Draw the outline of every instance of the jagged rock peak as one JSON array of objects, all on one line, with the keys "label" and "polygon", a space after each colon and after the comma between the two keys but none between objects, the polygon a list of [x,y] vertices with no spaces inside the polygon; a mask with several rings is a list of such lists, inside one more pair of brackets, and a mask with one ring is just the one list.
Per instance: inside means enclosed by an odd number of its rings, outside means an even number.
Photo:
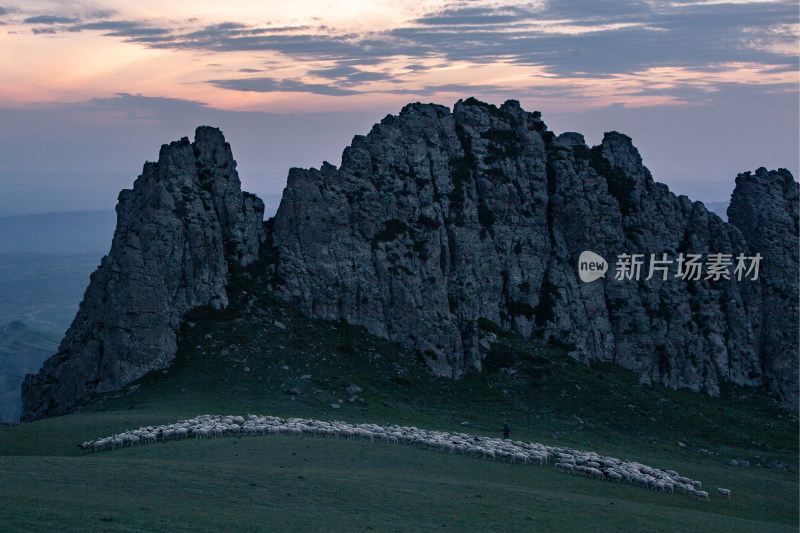
[{"label": "jagged rock peak", "polygon": [[[379,335],[417,348],[435,374],[456,377],[481,368],[485,352],[480,318],[529,337],[539,337],[563,345],[579,360],[610,360],[635,371],[641,380],[716,394],[722,381],[767,386],[790,406],[789,384],[797,390],[797,351],[762,342],[763,290],[783,268],[794,273],[781,294],[797,294],[796,226],[783,225],[788,234],[748,232],[739,225],[727,224],[699,203],[675,195],[655,181],[628,135],[609,131],[600,145],[589,148],[580,134],[566,133],[556,137],[546,129],[539,112],[527,112],[514,100],[497,107],[471,98],[456,103],[451,111],[437,104],[409,104],[396,116],[387,116],[365,136],[356,136],[343,153],[341,168],[323,165],[324,171],[292,169],[275,222],[273,241],[279,254],[277,291],[311,316],[346,320]],[[775,255],[775,264],[756,281],[685,279],[670,276],[630,282],[609,276],[588,285],[577,278],[577,256],[589,249],[612,261],[620,254],[667,255],[674,264],[680,254],[747,253],[757,247],[781,246],[784,238],[794,242],[795,254]],[[797,215],[797,201],[779,201],[780,217]],[[796,333],[788,317],[780,317],[775,328]],[[779,304],[797,315],[797,304],[782,299]],[[741,195],[741,204],[756,207],[749,193]],[[798,186],[790,176],[780,175],[789,189]]]},{"label": "jagged rock peak", "polygon": [[764,281],[760,289],[762,312],[756,331],[762,351],[769,356],[765,361],[766,378],[771,389],[777,393],[787,404],[796,406],[798,401],[798,332],[800,328],[800,295],[798,291],[798,268],[800,249],[798,242],[800,211],[800,187],[787,169],[770,171],[762,167],[753,172],[746,172],[738,175],[728,211],[729,222],[740,230],[747,241],[750,255],[760,254],[763,258],[761,268],[764,274]]},{"label": "jagged rock peak", "polygon": [[110,251],[93,274],[76,317],[61,343],[58,353],[47,360],[39,374],[27,376],[23,385],[23,420],[29,420],[64,413],[86,402],[93,394],[117,389],[154,369],[165,368],[174,357],[176,350],[176,333],[183,313],[198,306],[225,307],[228,301],[225,287],[230,264],[245,265],[257,259],[263,231],[263,201],[242,190],[231,150],[220,129],[204,126],[197,128],[193,144],[186,138],[162,146],[157,163],[147,162],[132,189],[120,192],[117,207],[117,225]]},{"label": "jagged rock peak", "polygon": [[[23,418],[31,419],[63,413],[87,401],[94,393],[113,390],[173,360],[180,317],[195,306],[226,306],[225,284],[230,264],[246,265],[257,258],[261,244],[268,236],[276,262],[271,270],[274,292],[307,315],[362,325],[370,332],[417,349],[434,373],[455,378],[482,368],[490,346],[490,331],[500,327],[563,346],[576,359],[612,361],[634,371],[642,382],[718,394],[722,382],[768,387],[784,404],[797,409],[798,185],[786,170],[739,175],[729,211],[730,224],[654,180],[629,136],[608,132],[599,146],[589,147],[579,133],[552,134],[536,112],[527,112],[513,99],[498,107],[469,97],[449,108],[433,104],[409,104],[396,116],[390,115],[344,149],[340,168],[325,161],[319,169],[291,168],[281,204],[267,237],[261,200],[241,191],[230,148],[218,129],[200,127],[192,144],[187,138],[163,146],[157,163],[147,163],[132,189],[119,194],[117,227],[110,252],[93,275],[78,313],[57,354],[23,384]],[[647,276],[647,262],[636,280],[608,275],[589,284],[579,280],[577,260],[588,249],[613,262],[624,253],[668,259],[670,275]],[[759,279],[739,279],[675,276],[679,256],[717,254],[764,256]]]}]

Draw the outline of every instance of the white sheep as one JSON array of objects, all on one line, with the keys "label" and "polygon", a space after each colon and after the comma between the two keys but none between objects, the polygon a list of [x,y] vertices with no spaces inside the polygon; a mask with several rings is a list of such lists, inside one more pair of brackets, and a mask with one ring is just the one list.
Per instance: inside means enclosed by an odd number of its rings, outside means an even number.
[{"label": "white sheep", "polygon": [[605,478],[603,472],[593,467],[587,467],[585,474],[594,478],[601,479]]},{"label": "white sheep", "polygon": [[[422,430],[417,428],[393,425],[354,424],[338,421],[329,422],[296,418],[285,419],[269,416],[247,415],[247,419],[239,416],[200,415],[192,419],[165,426],[150,426],[93,441],[88,441],[79,445],[82,452],[110,450],[127,445],[143,444],[187,437],[203,438],[245,435],[278,435],[340,437],[395,443],[414,444],[432,450],[470,455],[487,459],[495,459],[525,464],[536,461],[543,465],[552,456],[559,471],[579,472],[598,479],[607,478],[618,483],[624,480],[632,484],[656,490],[673,492],[675,485],[684,493],[696,498],[708,500],[708,494],[700,489],[702,483],[679,476],[674,470],[659,470],[639,463],[601,456],[596,453],[561,447],[549,447],[541,444],[465,434]],[[717,487],[718,494],[730,497],[730,490]]]},{"label": "white sheep", "polygon": [[512,455],[511,462],[514,463],[529,464],[530,460],[529,456],[526,454],[521,452],[517,452]]},{"label": "white sheep", "polygon": [[716,485],[716,489],[720,496],[725,496],[729,499],[731,497],[731,493],[730,489],[722,488]]},{"label": "white sheep", "polygon": [[570,473],[574,473],[575,466],[570,463],[560,462],[555,465],[559,470],[563,472],[565,470],[569,471]]}]

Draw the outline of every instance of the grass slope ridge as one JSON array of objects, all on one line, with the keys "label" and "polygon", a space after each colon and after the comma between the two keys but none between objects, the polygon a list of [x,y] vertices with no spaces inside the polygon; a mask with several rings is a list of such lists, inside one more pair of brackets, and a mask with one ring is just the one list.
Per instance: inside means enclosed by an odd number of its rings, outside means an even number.
[{"label": "grass slope ridge", "polygon": [[[525,530],[796,531],[798,474],[754,467],[774,462],[797,468],[797,418],[751,389],[729,388],[718,398],[638,384],[632,373],[610,364],[579,365],[556,347],[533,344],[499,331],[486,365],[493,371],[456,380],[434,377],[413,353],[350,325],[303,318],[271,297],[263,263],[235,273],[228,288],[232,306],[226,310],[199,309],[188,314],[182,327],[177,358],[166,371],[150,373],[122,391],[97,398],[93,404],[73,414],[0,429],[0,463],[6,483],[0,485],[0,510],[9,529],[42,529],[50,525],[64,531],[108,528],[202,530],[246,528],[269,530],[428,530]],[[585,449],[662,468],[672,468],[712,489],[715,484],[733,489],[732,500],[713,498],[710,503],[560,473],[554,468],[522,468],[502,462],[425,451],[414,447],[329,439],[190,439],[79,457],[78,443],[142,426],[166,423],[212,412],[264,414],[402,425],[498,437],[505,420],[512,426],[512,439]],[[746,460],[755,466],[740,469],[727,464],[730,459]],[[482,328],[492,330],[495,326],[482,320]]]}]

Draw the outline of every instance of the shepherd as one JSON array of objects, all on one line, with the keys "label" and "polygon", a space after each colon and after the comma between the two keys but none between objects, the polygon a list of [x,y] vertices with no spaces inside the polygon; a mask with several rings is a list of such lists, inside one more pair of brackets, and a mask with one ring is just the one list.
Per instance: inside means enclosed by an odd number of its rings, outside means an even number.
[{"label": "shepherd", "polygon": [[503,438],[505,439],[509,439],[510,431],[510,427],[508,423],[507,422],[504,424],[503,431]]}]

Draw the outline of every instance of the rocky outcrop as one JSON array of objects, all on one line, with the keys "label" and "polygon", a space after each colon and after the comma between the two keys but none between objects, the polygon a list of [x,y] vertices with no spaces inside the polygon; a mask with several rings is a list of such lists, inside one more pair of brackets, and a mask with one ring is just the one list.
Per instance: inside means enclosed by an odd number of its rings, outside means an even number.
[{"label": "rocky outcrop", "polygon": [[94,394],[117,389],[152,370],[166,367],[174,357],[176,350],[176,334],[182,314],[198,306],[223,307],[227,305],[226,283],[230,264],[246,265],[257,258],[262,235],[263,203],[254,196],[242,191],[230,147],[217,128],[199,127],[192,144],[187,138],[161,147],[158,163],[146,163],[132,190],[120,192],[117,208],[117,225],[110,251],[93,274],[76,317],[61,343],[57,354],[48,359],[38,374],[27,376],[23,384],[23,421],[64,413],[85,402]]},{"label": "rocky outcrop", "polygon": [[761,267],[764,274],[763,282],[744,303],[760,311],[754,322],[759,351],[764,356],[765,378],[770,388],[796,407],[798,399],[798,333],[800,329],[798,282],[798,267],[800,248],[798,244],[798,206],[800,202],[800,187],[787,170],[769,171],[762,167],[753,174],[749,172],[738,175],[728,212],[729,221],[741,231],[748,244],[750,254],[764,256]]},{"label": "rocky outcrop", "polygon": [[[371,332],[419,349],[435,374],[456,377],[482,366],[481,318],[528,337],[537,336],[565,345],[575,358],[612,361],[635,371],[642,381],[718,394],[720,382],[768,386],[788,406],[797,399],[797,184],[785,170],[770,182],[759,169],[757,195],[741,176],[729,214],[732,224],[725,223],[701,204],[671,193],[665,185],[655,182],[628,136],[608,132],[600,146],[589,148],[580,134],[566,133],[556,137],[544,126],[538,113],[524,112],[514,100],[498,108],[469,98],[453,107],[413,104],[377,124],[367,136],[357,136],[343,154],[340,169],[326,163],[318,170],[292,169],[274,225],[273,241],[278,255],[276,290],[308,315],[363,325]],[[718,253],[731,255],[730,279],[676,277],[679,259],[699,253],[703,261]],[[592,250],[611,262],[610,274],[592,284],[579,281],[577,258],[583,250]],[[751,256],[759,250],[766,254],[758,279],[737,279],[733,272],[738,254]],[[614,261],[623,254],[644,254],[640,279],[614,279]],[[666,280],[659,271],[648,280],[649,255],[670,261]],[[748,210],[762,215],[737,215]]]},{"label": "rocky outcrop", "polygon": [[[241,190],[231,151],[218,129],[200,127],[193,144],[186,139],[163,146],[157,163],[147,163],[132,189],[120,193],[117,226],[110,253],[92,276],[80,309],[56,354],[23,383],[23,420],[60,414],[88,401],[94,394],[117,389],[149,371],[166,367],[176,354],[176,331],[186,311],[201,306],[225,307],[229,267],[254,262],[264,241],[270,243],[272,289],[305,315],[363,325],[370,332],[417,349],[434,373],[455,378],[482,368],[491,330],[498,326],[565,346],[576,359],[612,361],[636,372],[642,382],[717,394],[722,382],[768,387],[784,404],[796,408],[798,385],[798,185],[786,170],[739,175],[726,223],[699,203],[674,194],[654,180],[628,136],[608,132],[599,146],[589,147],[579,133],[550,133],[538,113],[525,112],[515,100],[498,108],[469,98],[452,108],[414,103],[379,123],[344,150],[340,169],[326,162],[320,169],[292,169],[274,223],[263,226],[263,202]],[[578,276],[578,257],[588,249],[611,263],[606,277],[583,283]],[[707,263],[715,253],[730,262],[726,276],[714,276],[705,264],[700,275],[678,276],[679,267],[695,254]],[[736,275],[739,258],[762,257],[759,274]],[[626,255],[642,254],[638,276],[623,276],[619,268]],[[651,268],[650,257],[663,262],[664,272]]]}]

